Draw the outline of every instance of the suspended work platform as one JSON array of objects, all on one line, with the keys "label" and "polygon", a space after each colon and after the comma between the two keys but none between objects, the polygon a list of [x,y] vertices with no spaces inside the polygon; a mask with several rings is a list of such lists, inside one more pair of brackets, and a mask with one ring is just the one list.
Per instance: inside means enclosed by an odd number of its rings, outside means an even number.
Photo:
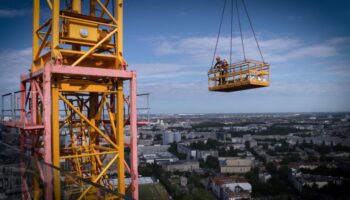
[{"label": "suspended work platform", "polygon": [[260,61],[250,60],[245,60],[245,61],[234,63],[230,66],[230,65],[214,68],[209,69],[208,74],[208,87],[209,91],[225,92],[229,92],[238,91],[256,88],[265,87],[269,86],[270,82],[270,68],[269,64]]}]

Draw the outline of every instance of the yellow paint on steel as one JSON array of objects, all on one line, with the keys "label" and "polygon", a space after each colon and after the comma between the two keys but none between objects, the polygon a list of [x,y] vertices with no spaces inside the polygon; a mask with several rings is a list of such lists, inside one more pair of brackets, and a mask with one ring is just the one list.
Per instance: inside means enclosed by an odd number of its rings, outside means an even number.
[{"label": "yellow paint on steel", "polygon": [[[33,39],[32,44],[32,60],[33,62],[36,58],[36,55],[39,49],[39,38],[37,34],[36,35],[36,31],[40,26],[40,0],[34,0],[33,3],[33,31],[32,35]],[[35,71],[36,69],[34,64],[32,64],[32,71]]]},{"label": "yellow paint on steel", "polygon": [[[98,112],[96,106],[98,103],[98,97],[97,93],[90,93],[89,96],[90,101],[89,102],[89,111],[88,116],[90,120],[91,118],[91,123],[95,125],[97,127],[98,125],[96,121],[96,117]],[[98,162],[96,158],[97,156],[92,155],[90,158],[91,168],[90,167],[91,174],[91,178],[90,176],[91,181],[95,180],[97,176],[99,171],[98,166]],[[89,134],[90,142],[90,149],[93,150],[93,145],[99,142],[97,131],[91,127],[90,130]],[[92,192],[95,193],[96,193],[95,187]]]},{"label": "yellow paint on steel", "polygon": [[80,15],[81,11],[81,0],[72,0],[72,11],[75,13],[79,13]]},{"label": "yellow paint on steel", "polygon": [[109,151],[107,152],[103,152],[87,153],[80,154],[67,156],[62,156],[59,158],[64,159],[69,159],[76,158],[89,157],[99,155],[113,154],[117,154],[119,152],[117,151]]},{"label": "yellow paint on steel", "polygon": [[[98,42],[99,36],[97,25],[90,22],[82,22],[81,20],[73,19],[75,20],[71,19],[73,20],[69,20],[67,32],[67,36],[66,34],[65,37],[73,40],[77,43],[80,43],[80,41],[89,41],[95,44],[96,44],[97,40]],[[83,36],[81,32],[82,30],[86,31],[86,34],[84,35]]]},{"label": "yellow paint on steel", "polygon": [[[52,4],[51,0],[47,0],[47,3],[50,9],[51,11],[52,9]],[[40,1],[41,0],[39,0],[39,1]]]},{"label": "yellow paint on steel", "polygon": [[[100,16],[100,18],[103,18],[105,13],[104,10],[102,10]],[[110,0],[106,0],[104,4],[104,7],[108,7],[106,6],[108,5]]]},{"label": "yellow paint on steel", "polygon": [[116,60],[117,68],[122,68],[123,56],[123,0],[116,0],[116,9],[115,7],[116,13],[116,18],[119,31],[118,31],[116,39],[116,44],[115,42],[116,48],[116,55],[117,59]]},{"label": "yellow paint on steel", "polygon": [[[62,54],[73,55],[83,55],[87,52],[82,51],[78,51],[65,49],[61,49],[60,51]],[[94,57],[98,57],[100,59],[106,58],[109,59],[115,58],[115,56],[114,55],[102,54],[97,53],[94,53],[90,54],[90,58],[92,56]],[[80,44],[89,45],[91,45],[91,43],[80,42]],[[64,40],[61,41],[68,41],[69,43],[69,40],[62,39]],[[110,45],[107,45],[105,46],[110,47]]]},{"label": "yellow paint on steel", "polygon": [[94,46],[93,47],[88,50],[90,51],[88,51],[72,64],[71,66],[76,66],[84,59],[92,53],[100,46],[108,39],[112,36],[117,32],[117,28],[115,29],[107,35]]},{"label": "yellow paint on steel", "polygon": [[53,50],[58,48],[59,44],[60,34],[59,36],[60,28],[60,23],[59,19],[60,11],[60,0],[53,0],[52,15],[52,31],[51,48],[52,58],[56,58],[55,52]]},{"label": "yellow paint on steel", "polygon": [[117,22],[119,30],[119,31],[117,35],[118,52],[117,56],[118,54],[122,55],[123,51],[123,0],[117,0],[116,7],[116,12],[117,10],[116,17]]},{"label": "yellow paint on steel", "polygon": [[110,123],[111,125],[114,137],[117,138],[117,132],[115,124],[115,122],[113,114],[110,108],[110,106],[106,97],[107,96],[103,96],[104,100],[104,101],[106,104],[107,109],[109,117],[110,117],[110,121],[112,123]]},{"label": "yellow paint on steel", "polygon": [[[47,41],[51,32],[51,28],[53,27],[50,26],[47,32],[42,40],[42,42],[39,48],[37,48],[39,49],[35,51],[36,52],[35,56],[33,60],[37,60],[39,57],[41,53],[41,52],[46,45],[47,45]],[[34,50],[33,48],[33,53],[34,51]]]},{"label": "yellow paint on steel", "polygon": [[89,12],[90,16],[95,16],[96,14],[96,0],[90,0],[90,11]]},{"label": "yellow paint on steel", "polygon": [[64,19],[68,19],[77,21],[78,22],[89,23],[95,25],[101,25],[109,27],[113,27],[116,28],[117,26],[116,24],[112,24],[108,23],[98,22],[84,19],[68,16],[64,15],[64,12],[61,16],[60,14],[60,18]]},{"label": "yellow paint on steel", "polygon": [[39,173],[41,173],[37,170],[35,170],[35,173],[33,179],[33,184],[34,190],[33,195],[34,193],[34,200],[40,200],[40,193],[41,191],[39,183]]},{"label": "yellow paint on steel", "polygon": [[118,150],[119,150],[119,147],[107,136],[98,128],[83,114],[73,105],[64,97],[60,94],[59,93],[59,97],[72,109],[86,122],[95,130],[96,130],[98,134],[102,136],[106,141]]},{"label": "yellow paint on steel", "polygon": [[108,85],[89,82],[83,85],[80,82],[79,84],[73,81],[69,81],[71,82],[64,82],[58,83],[59,85],[59,89],[60,91],[79,92],[113,92],[108,89]]},{"label": "yellow paint on steel", "polygon": [[109,151],[114,151],[115,149],[103,146],[94,146],[95,149],[99,149]]},{"label": "yellow paint on steel", "polygon": [[100,5],[102,9],[109,17],[115,24],[119,24],[118,23],[116,19],[114,19],[114,17],[104,5],[100,0],[96,0],[99,5]]},{"label": "yellow paint on steel", "polygon": [[125,176],[124,171],[125,173],[124,162],[124,106],[123,85],[123,80],[117,80],[117,111],[116,115],[117,123],[117,136],[116,140],[117,144],[121,150],[119,152],[118,165],[118,190],[119,194],[125,194]]},{"label": "yellow paint on steel", "polygon": [[[106,172],[116,160],[118,157],[118,155],[116,155],[106,166],[100,173],[96,178],[96,179],[91,182],[96,183]],[[92,185],[89,185],[87,189],[85,189],[78,199],[79,200],[83,199],[84,197],[87,193],[92,187]]]}]

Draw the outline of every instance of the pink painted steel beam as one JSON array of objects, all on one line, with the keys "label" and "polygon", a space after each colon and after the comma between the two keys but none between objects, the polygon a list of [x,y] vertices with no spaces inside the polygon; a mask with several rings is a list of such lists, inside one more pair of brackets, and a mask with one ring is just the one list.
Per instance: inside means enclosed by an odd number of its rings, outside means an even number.
[{"label": "pink painted steel beam", "polygon": [[132,75],[132,72],[127,71],[123,70],[107,69],[95,68],[89,67],[65,66],[57,65],[53,65],[51,69],[51,73],[64,74],[79,75],[84,76],[106,77],[117,78],[131,79]]},{"label": "pink painted steel beam", "polygon": [[[28,189],[26,182],[25,173],[26,168],[25,165],[23,158],[21,158],[20,162],[21,180],[22,199],[29,199],[28,192],[29,192]],[[21,109],[20,114],[20,121],[24,122],[25,112],[24,110],[25,106],[25,96],[26,84],[21,82],[20,84],[20,88],[22,92],[21,93],[20,98],[21,96],[20,109]],[[26,140],[25,135],[25,131],[21,130],[21,148],[20,146],[21,153],[25,153],[25,142]]]},{"label": "pink painted steel beam", "polygon": [[20,85],[20,89],[22,92],[20,94],[20,121],[23,122],[24,122],[25,118],[25,102],[26,96],[25,98],[26,90],[26,83],[21,82]]},{"label": "pink painted steel beam", "polygon": [[43,95],[40,87],[37,81],[35,80],[33,81],[36,88],[36,90],[39,94],[41,100],[43,100]]},{"label": "pink painted steel beam", "polygon": [[[52,145],[51,141],[52,137],[51,132],[51,64],[47,64],[44,66],[43,83],[43,97],[44,97],[43,101],[44,115],[43,113],[44,127],[44,161],[49,164],[52,164]],[[52,177],[53,175],[51,170],[47,170],[49,171],[46,173],[45,190],[45,199],[48,200],[53,199],[53,188]]]},{"label": "pink painted steel beam", "polygon": [[[130,79],[132,75],[132,72],[123,70],[107,69],[96,68],[88,67],[71,66],[59,65],[52,65],[51,67],[51,71],[52,73],[65,74],[78,75],[95,76],[110,77],[121,78]],[[43,69],[36,71],[35,73],[29,74],[21,75],[21,81],[27,81],[31,79],[39,76],[43,74],[45,70]]]},{"label": "pink painted steel beam", "polygon": [[21,77],[20,76],[22,82],[24,82],[32,79],[36,77],[40,76],[44,73],[44,69],[41,69],[33,73],[29,74],[22,74]]},{"label": "pink painted steel beam", "polygon": [[32,96],[31,101],[32,104],[31,109],[32,124],[36,125],[37,123],[37,90],[35,84],[35,80],[32,80],[31,83],[32,86],[31,89]]},{"label": "pink painted steel beam", "polygon": [[130,81],[130,131],[131,139],[130,143],[131,151],[131,170],[132,184],[131,182],[132,190],[132,197],[134,200],[138,200],[139,199],[138,192],[138,169],[137,156],[138,158],[137,151],[137,111],[136,100],[137,96],[136,91],[136,72],[132,72],[132,77]]}]

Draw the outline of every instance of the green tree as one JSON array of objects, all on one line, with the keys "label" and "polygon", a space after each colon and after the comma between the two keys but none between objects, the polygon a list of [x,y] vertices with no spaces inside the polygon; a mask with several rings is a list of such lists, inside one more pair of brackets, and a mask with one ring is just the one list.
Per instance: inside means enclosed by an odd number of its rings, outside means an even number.
[{"label": "green tree", "polygon": [[219,169],[219,162],[217,157],[209,156],[208,156],[206,160],[205,165],[209,168],[215,169]]}]

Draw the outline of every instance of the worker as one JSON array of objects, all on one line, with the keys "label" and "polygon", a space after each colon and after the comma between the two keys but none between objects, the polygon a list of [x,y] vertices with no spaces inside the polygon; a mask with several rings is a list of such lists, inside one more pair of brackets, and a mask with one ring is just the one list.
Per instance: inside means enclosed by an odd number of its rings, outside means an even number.
[{"label": "worker", "polygon": [[221,79],[220,83],[221,81],[221,84],[225,84],[226,82],[226,73],[227,75],[229,65],[227,59],[224,59],[221,66],[220,71]]},{"label": "worker", "polygon": [[214,66],[214,69],[220,70],[221,66],[222,68],[223,62],[220,57],[221,56],[217,56],[216,58],[216,62]]},{"label": "worker", "polygon": [[215,75],[216,78],[216,76],[217,75],[218,75],[217,77],[219,77],[219,79],[214,78],[216,79],[216,80],[220,86],[221,82],[220,79],[220,71],[223,64],[223,62],[220,57],[221,56],[217,56],[216,58],[216,62],[214,66],[213,65],[213,69],[211,69],[211,73],[214,73]]}]

